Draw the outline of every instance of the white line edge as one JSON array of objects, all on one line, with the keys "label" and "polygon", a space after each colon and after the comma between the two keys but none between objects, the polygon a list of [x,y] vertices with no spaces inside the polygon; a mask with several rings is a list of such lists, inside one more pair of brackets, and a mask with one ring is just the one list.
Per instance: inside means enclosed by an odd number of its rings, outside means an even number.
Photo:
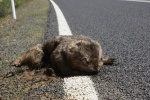
[{"label": "white line edge", "polygon": [[49,1],[53,4],[53,5],[56,12],[56,13],[58,24],[59,35],[72,35],[72,33],[68,24],[62,12],[55,2],[52,0]]}]

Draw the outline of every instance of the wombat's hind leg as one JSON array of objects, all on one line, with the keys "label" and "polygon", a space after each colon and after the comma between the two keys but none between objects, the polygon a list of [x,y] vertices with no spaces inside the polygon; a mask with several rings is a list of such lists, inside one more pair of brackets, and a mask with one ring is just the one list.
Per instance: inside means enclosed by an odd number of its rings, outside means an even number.
[{"label": "wombat's hind leg", "polygon": [[102,61],[104,65],[110,65],[114,64],[115,60],[115,58],[111,57],[109,58],[102,58]]}]

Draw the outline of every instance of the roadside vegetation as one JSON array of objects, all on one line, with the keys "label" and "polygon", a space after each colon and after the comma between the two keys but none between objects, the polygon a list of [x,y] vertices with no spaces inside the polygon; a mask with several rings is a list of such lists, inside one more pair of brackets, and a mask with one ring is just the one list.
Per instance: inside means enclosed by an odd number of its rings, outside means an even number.
[{"label": "roadside vegetation", "polygon": [[[11,10],[11,0],[0,0],[0,18],[6,16],[8,14],[10,14]],[[13,0],[15,1],[15,5],[16,9],[26,4],[31,1],[33,0]]]},{"label": "roadside vegetation", "polygon": [[[31,86],[31,82],[26,82],[21,78],[19,78],[18,74],[23,71],[24,71],[25,68],[17,68],[10,66],[10,64],[16,57],[20,55],[24,52],[29,48],[37,44],[38,43],[42,43],[44,39],[45,28],[47,23],[47,15],[49,8],[49,1],[47,0],[27,0],[32,2],[30,2],[22,4],[23,6],[16,10],[17,15],[17,19],[15,20],[12,19],[12,15],[8,14],[8,15],[0,19],[0,100],[22,100],[26,96],[25,95],[29,90]],[[20,1],[28,1],[26,0],[15,0],[19,2]],[[5,1],[9,1],[11,0],[7,0]]]}]

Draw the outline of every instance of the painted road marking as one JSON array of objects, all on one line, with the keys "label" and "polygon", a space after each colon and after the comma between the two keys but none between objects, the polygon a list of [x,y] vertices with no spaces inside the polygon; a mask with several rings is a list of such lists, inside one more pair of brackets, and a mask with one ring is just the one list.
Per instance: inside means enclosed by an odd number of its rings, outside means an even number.
[{"label": "painted road marking", "polygon": [[99,97],[98,96],[99,94],[95,90],[93,81],[90,79],[93,77],[87,76],[75,76],[77,77],[64,78],[64,86],[63,84],[64,88],[64,90],[67,94],[63,97],[70,99],[68,100],[103,100]]},{"label": "painted road marking", "polygon": [[150,3],[150,0],[123,0],[126,1],[130,1],[137,2],[141,2]]},{"label": "painted road marking", "polygon": [[[64,82],[63,84],[64,90],[66,94],[65,96],[64,94],[64,98],[72,99],[81,100],[85,99],[88,100],[100,100],[102,99],[98,98],[98,94],[94,87],[94,84],[92,80],[91,81],[91,77],[87,76],[86,77],[80,76],[81,77],[76,77],[64,78]],[[57,5],[53,0],[50,0],[50,1],[53,5],[56,12],[57,20],[58,21],[59,35],[72,35],[72,33],[63,14],[60,9]]]},{"label": "painted road marking", "polygon": [[53,5],[56,12],[56,13],[58,24],[59,35],[72,35],[72,33],[66,20],[62,12],[55,2],[52,0],[50,0],[50,1]]}]

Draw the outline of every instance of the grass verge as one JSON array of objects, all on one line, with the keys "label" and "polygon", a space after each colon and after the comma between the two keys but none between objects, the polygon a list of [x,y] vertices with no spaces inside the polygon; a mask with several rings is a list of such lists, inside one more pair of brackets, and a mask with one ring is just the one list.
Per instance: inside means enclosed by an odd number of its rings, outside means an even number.
[{"label": "grass verge", "polygon": [[0,100],[21,100],[24,95],[27,91],[24,90],[28,87],[27,86],[25,82],[24,84],[20,79],[15,76],[8,78],[3,78],[3,75],[9,72],[19,72],[24,69],[18,69],[18,71],[16,71],[16,68],[10,66],[10,62],[16,58],[18,56],[25,51],[30,47],[38,43],[40,43],[43,41],[44,37],[44,27],[46,24],[47,16],[47,12],[49,8],[49,1],[47,0],[34,0],[32,1],[26,5],[25,5],[19,9],[17,9],[17,20],[13,20],[11,15],[9,15],[6,17],[2,19],[0,19]]},{"label": "grass verge", "polygon": [[[11,10],[11,1],[9,0],[0,0],[0,17],[3,17],[7,15],[8,14],[10,14]],[[26,4],[31,1],[33,0],[14,0],[16,9]]]}]

